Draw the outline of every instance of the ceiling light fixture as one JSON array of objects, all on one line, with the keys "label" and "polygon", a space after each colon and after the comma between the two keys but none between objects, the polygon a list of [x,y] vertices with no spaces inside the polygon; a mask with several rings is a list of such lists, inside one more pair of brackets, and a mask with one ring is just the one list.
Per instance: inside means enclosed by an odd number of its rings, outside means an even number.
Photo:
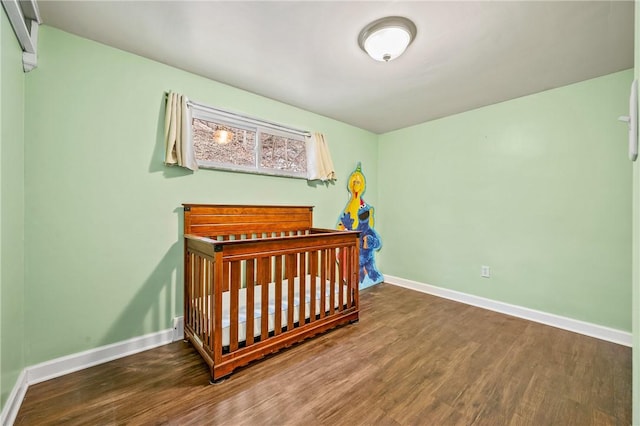
[{"label": "ceiling light fixture", "polygon": [[417,31],[415,24],[410,20],[406,18],[398,16],[392,16],[379,19],[369,24],[363,28],[358,37],[358,43],[361,49],[374,59],[378,61],[383,61],[387,62],[396,58],[402,54],[415,38]]}]

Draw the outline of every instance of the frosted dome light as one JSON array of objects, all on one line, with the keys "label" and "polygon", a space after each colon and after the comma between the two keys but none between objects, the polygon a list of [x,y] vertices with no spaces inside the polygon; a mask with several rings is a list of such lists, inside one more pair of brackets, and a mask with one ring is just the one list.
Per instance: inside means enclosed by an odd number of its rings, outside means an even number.
[{"label": "frosted dome light", "polygon": [[378,61],[383,61],[387,62],[396,58],[402,54],[414,39],[417,31],[414,23],[406,18],[400,17],[386,17],[375,21],[366,26],[360,33],[358,38],[358,42],[360,46],[369,56]]}]

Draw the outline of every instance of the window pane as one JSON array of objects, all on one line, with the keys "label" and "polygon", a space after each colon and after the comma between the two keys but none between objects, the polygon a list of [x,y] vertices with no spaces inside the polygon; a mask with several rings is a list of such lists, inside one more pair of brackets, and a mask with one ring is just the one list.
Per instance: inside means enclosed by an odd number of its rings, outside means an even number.
[{"label": "window pane", "polygon": [[281,171],[287,171],[295,173],[306,173],[306,153],[304,141],[282,136],[261,132],[260,135],[260,140],[262,147],[260,163],[260,167]]},{"label": "window pane", "polygon": [[201,161],[233,165],[255,167],[256,163],[256,157],[255,140],[256,132],[214,122],[194,118],[192,128],[195,154],[196,160]]}]

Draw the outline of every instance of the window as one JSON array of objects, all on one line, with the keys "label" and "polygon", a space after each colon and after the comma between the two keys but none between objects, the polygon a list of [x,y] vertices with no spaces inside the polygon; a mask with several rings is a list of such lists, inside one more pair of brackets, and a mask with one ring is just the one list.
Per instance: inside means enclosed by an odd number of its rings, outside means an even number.
[{"label": "window", "polygon": [[307,158],[305,136],[304,132],[292,130],[270,123],[216,111],[192,108],[192,135],[196,161],[200,167],[301,178],[306,178],[307,170]]}]

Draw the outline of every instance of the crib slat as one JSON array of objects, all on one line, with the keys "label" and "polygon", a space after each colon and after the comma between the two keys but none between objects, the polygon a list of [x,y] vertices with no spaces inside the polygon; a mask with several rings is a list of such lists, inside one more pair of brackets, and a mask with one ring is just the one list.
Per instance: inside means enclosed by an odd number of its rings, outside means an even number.
[{"label": "crib slat", "polygon": [[213,300],[211,316],[213,317],[212,322],[213,326],[207,331],[212,334],[214,342],[212,349],[213,355],[214,365],[221,363],[222,357],[222,292],[223,294],[221,283],[223,279],[223,256],[222,252],[216,252],[215,254],[213,266]]},{"label": "crib slat", "polygon": [[199,307],[198,305],[199,301],[198,290],[199,276],[200,278],[199,269],[200,257],[194,254],[194,277],[193,298],[194,296],[193,303],[194,307],[193,314],[193,323],[192,321],[194,333],[199,334],[198,325],[198,315]]},{"label": "crib slat", "polygon": [[336,270],[336,249],[331,249],[327,252],[329,252],[329,260],[328,258],[329,266],[329,279],[330,297],[330,301],[329,312],[332,316],[335,312],[335,306],[336,302],[335,299],[336,287],[335,283],[336,273],[335,268]]},{"label": "crib slat", "polygon": [[299,315],[298,313],[299,323],[301,326],[305,324],[306,312],[305,313],[306,307],[306,266],[307,252],[303,252],[300,254],[299,271]]},{"label": "crib slat", "polygon": [[254,265],[253,259],[246,261],[246,298],[247,296],[246,305],[246,345],[248,346],[254,343],[254,328],[255,292]]},{"label": "crib slat", "polygon": [[316,293],[318,258],[318,251],[315,250],[310,253],[310,302],[309,321],[314,323],[316,312]]},{"label": "crib slat", "polygon": [[223,269],[223,278],[221,283],[220,284],[222,287],[222,291],[225,292],[229,291],[230,270],[229,272],[230,265],[229,262],[224,262]]},{"label": "crib slat", "polygon": [[190,266],[190,254],[186,246],[187,244],[185,241],[184,260],[184,284],[183,307],[183,311],[184,321],[185,325],[189,324],[190,310],[191,299],[190,290],[191,277]]},{"label": "crib slat", "polygon": [[241,266],[239,261],[231,262],[231,271],[230,294],[230,319],[229,317],[230,325],[230,338],[229,347],[230,353],[238,349],[238,316],[239,294],[241,274]]},{"label": "crib slat", "polygon": [[196,295],[197,299],[196,312],[197,315],[196,320],[196,331],[201,338],[203,329],[203,320],[202,316],[203,308],[202,290],[203,274],[203,259],[201,256],[197,256],[197,262],[196,266],[197,270],[196,275]]},{"label": "crib slat", "polygon": [[288,287],[287,320],[287,324],[288,330],[292,330],[294,327],[294,304],[295,282],[295,275],[297,267],[297,254],[291,254],[287,256],[287,273]]},{"label": "crib slat", "polygon": [[265,282],[269,283],[273,282],[272,263],[273,258],[272,257],[268,257],[267,259],[266,257],[266,273],[265,271],[266,278]]},{"label": "crib slat", "polygon": [[345,248],[341,248],[338,253],[338,257],[341,261],[337,268],[338,272],[338,296],[339,300],[338,307],[338,311],[341,312],[344,310],[344,276],[343,272],[345,268],[345,261],[346,257],[343,255],[347,253]]},{"label": "crib slat", "polygon": [[207,336],[207,343],[209,348],[212,348],[214,344],[212,331],[213,327],[213,323],[214,307],[213,307],[215,295],[214,276],[214,265],[213,261],[209,260],[209,267],[207,279],[209,292],[208,293],[208,304],[207,311],[208,315],[207,322],[205,335]]},{"label": "crib slat", "polygon": [[185,264],[185,285],[185,323],[192,327],[193,323],[193,306],[194,300],[193,291],[194,275],[193,271],[194,261],[194,254],[187,252],[187,262],[189,262]]},{"label": "crib slat", "polygon": [[206,289],[205,287],[206,283],[207,261],[204,257],[200,257],[200,280],[198,284],[200,297],[199,298],[200,308],[199,312],[200,332],[200,336],[203,341],[206,334],[206,320],[208,316],[206,312]]},{"label": "crib slat", "polygon": [[352,274],[354,277],[353,283],[354,283],[355,292],[352,292],[351,306],[354,306],[356,303],[356,299],[358,294],[359,276],[359,265],[358,248],[354,247],[352,250]]},{"label": "crib slat", "polygon": [[[268,283],[258,282],[261,286],[261,342],[268,338],[268,318],[269,314],[268,310],[269,306],[269,287]],[[259,273],[259,278],[262,279],[264,278]],[[260,262],[258,267],[261,268]]]},{"label": "crib slat", "polygon": [[328,250],[322,250],[320,253],[320,318],[324,318],[327,304],[326,300],[327,284],[327,258]]},{"label": "crib slat", "polygon": [[208,313],[206,311],[207,295],[206,291],[207,273],[207,268],[208,260],[205,258],[201,258],[201,281],[199,282],[200,300],[200,322],[201,326],[200,328],[201,336],[200,336],[203,341],[205,341],[207,326]]},{"label": "crib slat", "polygon": [[245,282],[247,286],[250,282],[255,286],[258,281],[256,278],[255,267],[255,259],[249,259],[244,262],[246,262],[245,275]]},{"label": "crib slat", "polygon": [[358,289],[359,281],[359,263],[358,248],[359,247],[355,246],[351,248],[352,263],[351,261],[351,276],[353,276],[353,288],[354,290],[350,292],[350,307],[355,306],[359,306],[359,293]]},{"label": "crib slat", "polygon": [[282,332],[282,256],[275,256],[275,305],[276,309],[275,310],[274,333],[276,336]]},{"label": "crib slat", "polygon": [[196,262],[196,277],[195,288],[196,304],[195,315],[196,313],[195,324],[196,324],[195,331],[200,338],[202,334],[201,322],[202,304],[201,292],[202,270],[202,257],[197,255]]},{"label": "crib slat", "polygon": [[210,316],[209,305],[210,303],[209,280],[211,272],[211,263],[209,259],[203,258],[202,287],[202,334],[201,338],[205,345],[209,346],[209,320]]},{"label": "crib slat", "polygon": [[201,333],[200,337],[204,345],[208,345],[207,338],[207,329],[209,315],[207,311],[208,303],[207,283],[208,273],[208,267],[209,261],[205,258],[201,258],[201,265],[202,269],[201,274],[201,280],[199,284],[201,297],[200,298],[200,311]]}]

